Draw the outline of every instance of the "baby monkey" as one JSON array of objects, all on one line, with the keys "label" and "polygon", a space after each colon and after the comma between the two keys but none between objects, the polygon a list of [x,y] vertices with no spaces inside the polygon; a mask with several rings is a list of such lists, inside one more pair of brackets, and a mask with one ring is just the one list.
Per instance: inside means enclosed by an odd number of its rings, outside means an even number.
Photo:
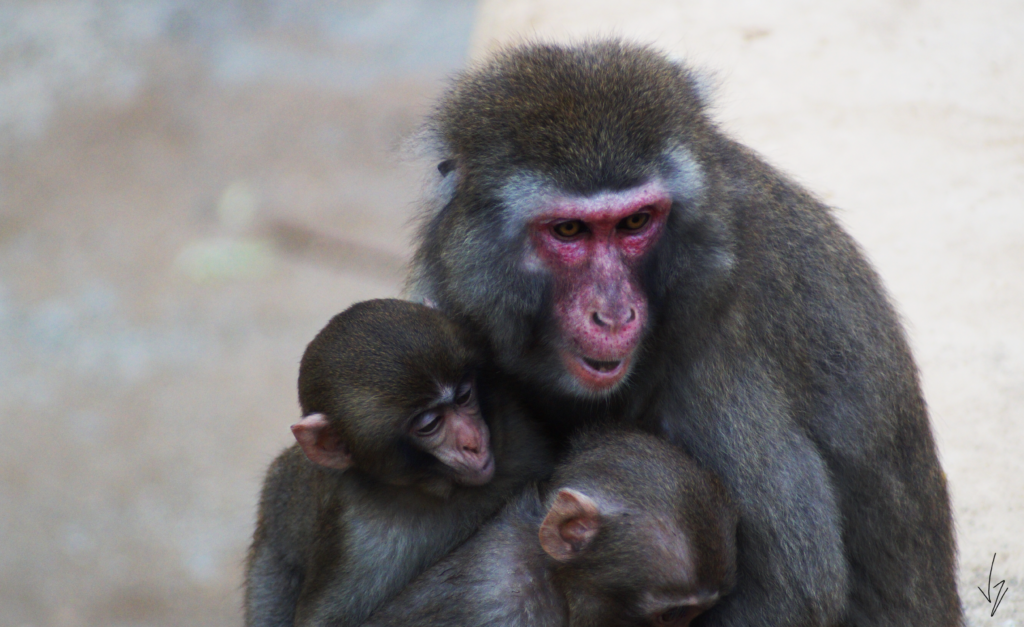
[{"label": "baby monkey", "polygon": [[299,398],[303,418],[291,428],[298,443],[285,451],[270,465],[263,487],[254,537],[248,558],[245,591],[246,626],[358,626],[381,604],[399,592],[407,583],[462,542],[528,482],[545,479],[553,469],[548,443],[501,385],[478,386],[485,374],[482,350],[465,331],[433,308],[390,298],[359,303],[334,317],[307,347],[299,369]]},{"label": "baby monkey", "polygon": [[611,431],[578,436],[567,460],[559,465],[547,489],[528,488],[475,536],[431,568],[369,619],[365,627],[460,627],[466,625],[493,625],[499,627],[687,627],[697,615],[712,608],[735,585],[737,515],[722,483],[687,456],[657,437],[638,433]]}]

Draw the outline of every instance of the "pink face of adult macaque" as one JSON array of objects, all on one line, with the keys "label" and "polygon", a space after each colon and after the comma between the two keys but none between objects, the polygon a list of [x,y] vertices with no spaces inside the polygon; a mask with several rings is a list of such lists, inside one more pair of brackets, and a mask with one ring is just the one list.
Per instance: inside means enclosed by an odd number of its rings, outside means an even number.
[{"label": "pink face of adult macaque", "polygon": [[[446,468],[446,474],[453,482],[461,485],[476,486],[487,484],[494,475],[495,465],[490,446],[489,429],[481,416],[474,381],[467,380],[456,386],[439,386],[438,395],[434,402],[418,411],[402,424],[396,426],[413,446],[439,460]],[[305,417],[291,427],[294,436],[308,458],[313,462],[329,468],[344,470],[357,465],[352,446],[346,443],[324,414],[317,413]]]},{"label": "pink face of adult macaque", "polygon": [[648,316],[648,301],[639,281],[640,263],[661,236],[671,205],[669,194],[657,182],[620,192],[607,192],[588,197],[562,197],[554,199],[549,207],[533,218],[530,225],[536,255],[553,275],[555,299],[553,311],[562,340],[557,350],[565,368],[583,389],[598,394],[612,390],[629,372],[646,327]]}]

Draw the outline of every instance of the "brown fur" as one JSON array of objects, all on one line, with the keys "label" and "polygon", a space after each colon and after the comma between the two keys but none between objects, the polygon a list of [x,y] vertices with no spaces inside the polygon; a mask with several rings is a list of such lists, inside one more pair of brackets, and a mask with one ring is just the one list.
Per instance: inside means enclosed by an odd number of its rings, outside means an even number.
[{"label": "brown fur", "polygon": [[358,304],[335,318],[309,345],[300,369],[299,392],[303,413],[323,412],[350,448],[355,467],[342,471],[312,464],[297,445],[285,450],[269,468],[263,489],[253,542],[248,559],[245,592],[246,625],[358,625],[381,603],[398,592],[406,583],[468,537],[526,482],[545,478],[552,466],[548,447],[512,399],[506,398],[500,384],[486,385],[487,372],[478,372],[481,409],[489,425],[496,469],[494,478],[485,486],[467,487],[453,483],[428,454],[416,451],[403,438],[409,417],[436,394],[437,381],[456,385],[469,370],[481,368],[480,354],[469,337],[437,311],[405,301],[385,300]]},{"label": "brown fur", "polygon": [[[949,501],[916,371],[901,325],[874,270],[825,205],[749,150],[723,135],[709,118],[692,72],[650,49],[612,41],[575,46],[533,45],[511,49],[457,79],[429,122],[439,158],[456,163],[441,187],[447,190],[424,216],[411,287],[487,338],[503,371],[519,385],[533,412],[562,433],[607,418],[642,425],[679,444],[725,481],[740,511],[738,574],[736,592],[700,619],[700,625],[826,625],[959,626],[963,621],[955,581],[955,547]],[[580,398],[557,386],[565,371],[552,348],[561,337],[553,320],[550,272],[530,270],[523,255],[531,246],[522,210],[558,194],[572,198],[629,188],[654,180],[672,190],[672,209],[658,243],[644,260],[640,278],[651,308],[646,334],[626,384],[600,397]]]},{"label": "brown fur", "polygon": [[[473,538],[414,581],[410,586],[366,623],[367,627],[455,627],[465,625],[494,625],[504,627],[561,627],[646,626],[670,608],[705,609],[730,591],[735,578],[736,514],[721,483],[674,447],[650,435],[617,431],[609,433],[593,433],[576,439],[570,453],[543,492],[528,488]],[[544,553],[538,531],[551,515],[558,493],[569,488],[597,505],[597,533],[589,544],[564,560]],[[688,620],[668,624],[685,627]]]}]

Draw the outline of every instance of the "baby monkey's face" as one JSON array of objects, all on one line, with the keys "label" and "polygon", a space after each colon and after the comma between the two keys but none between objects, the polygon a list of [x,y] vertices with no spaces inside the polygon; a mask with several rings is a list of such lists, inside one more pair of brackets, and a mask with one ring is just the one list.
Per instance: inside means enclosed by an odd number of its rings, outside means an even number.
[{"label": "baby monkey's face", "polygon": [[470,374],[455,384],[439,384],[436,398],[431,404],[415,412],[408,424],[407,431],[408,437],[418,448],[434,457],[444,465],[444,472],[454,482],[462,485],[477,486],[487,484],[494,475],[495,467],[494,458],[491,451],[489,429],[481,415],[475,379]]},{"label": "baby monkey's face", "polygon": [[387,299],[359,303],[334,317],[307,347],[300,366],[299,385],[300,404],[307,415],[291,429],[307,457],[318,465],[345,471],[351,468],[383,484],[415,487],[442,498],[458,486],[483,486],[496,474],[489,427],[481,414],[476,375],[484,364],[481,348],[467,332],[435,309],[406,301]]},{"label": "baby monkey's face", "polygon": [[[354,467],[388,484],[419,486],[430,493],[445,495],[452,485],[479,486],[487,484],[495,474],[495,462],[490,443],[489,429],[481,414],[475,376],[468,374],[449,382],[439,381],[434,384],[435,389],[426,400],[400,408],[388,408],[370,400],[353,404],[363,411],[339,412],[343,417],[310,414],[291,427],[293,433],[308,458],[319,465],[343,471]],[[371,432],[359,431],[343,423],[347,420],[359,422],[362,427],[374,422],[378,427]]]}]

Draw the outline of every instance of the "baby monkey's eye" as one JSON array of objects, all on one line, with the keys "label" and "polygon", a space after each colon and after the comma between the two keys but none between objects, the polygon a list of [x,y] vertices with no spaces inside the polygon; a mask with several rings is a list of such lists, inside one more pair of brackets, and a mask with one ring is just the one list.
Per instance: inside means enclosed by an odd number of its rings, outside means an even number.
[{"label": "baby monkey's eye", "polygon": [[468,404],[472,398],[473,394],[473,384],[468,382],[462,384],[457,391],[455,401],[457,405],[464,406]]},{"label": "baby monkey's eye", "polygon": [[432,411],[427,411],[415,418],[412,425],[412,429],[417,436],[429,436],[435,433],[441,425],[443,417],[441,413]]},{"label": "baby monkey's eye", "polygon": [[698,608],[688,605],[671,608],[661,613],[654,617],[654,624],[658,627],[681,627],[689,624],[696,615],[700,613]]},{"label": "baby monkey's eye", "polygon": [[623,219],[619,222],[618,227],[621,229],[632,231],[638,230],[645,226],[650,221],[650,214],[645,212],[637,212]]}]

